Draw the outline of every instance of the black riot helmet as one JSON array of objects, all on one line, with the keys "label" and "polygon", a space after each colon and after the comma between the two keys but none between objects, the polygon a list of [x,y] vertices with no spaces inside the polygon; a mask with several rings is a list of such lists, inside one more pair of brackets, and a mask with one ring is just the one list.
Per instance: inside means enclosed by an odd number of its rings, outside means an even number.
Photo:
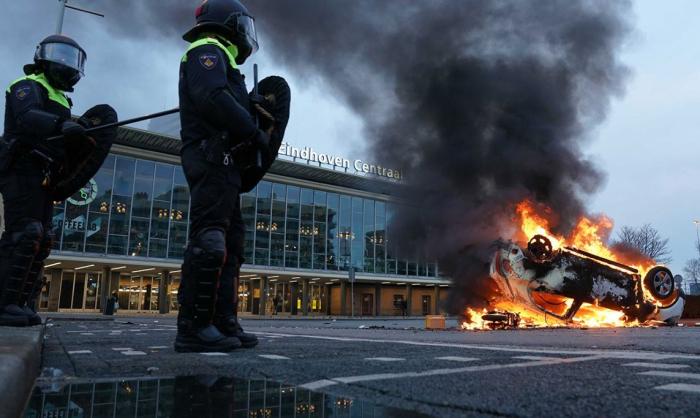
[{"label": "black riot helmet", "polygon": [[234,44],[238,49],[237,64],[242,64],[250,55],[258,50],[258,44],[254,20],[244,5],[239,0],[204,0],[195,12],[196,20],[196,25],[183,35],[183,39],[189,42],[194,42],[201,33],[211,32],[222,36]]},{"label": "black riot helmet", "polygon": [[36,50],[34,58],[34,64],[25,65],[24,71],[28,74],[43,71],[50,84],[56,88],[65,91],[73,91],[72,87],[77,83],[84,74],[84,67],[87,57],[83,48],[75,40],[63,35],[51,35],[40,42]]}]

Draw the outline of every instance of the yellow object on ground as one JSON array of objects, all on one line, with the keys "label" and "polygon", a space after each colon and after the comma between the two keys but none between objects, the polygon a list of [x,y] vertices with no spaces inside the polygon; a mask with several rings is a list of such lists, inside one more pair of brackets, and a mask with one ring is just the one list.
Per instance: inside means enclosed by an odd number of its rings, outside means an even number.
[{"label": "yellow object on ground", "polygon": [[427,315],[425,318],[425,329],[445,329],[445,316],[441,315]]}]

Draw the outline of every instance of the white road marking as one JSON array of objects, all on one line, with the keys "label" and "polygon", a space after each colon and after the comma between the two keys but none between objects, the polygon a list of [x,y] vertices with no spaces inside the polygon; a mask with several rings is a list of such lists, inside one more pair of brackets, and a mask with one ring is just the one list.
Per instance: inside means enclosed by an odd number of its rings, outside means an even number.
[{"label": "white road marking", "polygon": [[700,360],[700,355],[638,351],[607,350],[603,349],[589,350],[558,350],[539,348],[531,348],[519,346],[507,346],[453,343],[412,341],[404,340],[393,340],[362,338],[322,336],[317,335],[299,334],[269,333],[271,332],[258,331],[256,334],[268,336],[275,335],[285,337],[293,337],[326,340],[348,342],[362,342],[379,343],[434,347],[457,348],[503,352],[528,353],[583,356],[595,356],[607,358],[613,358],[637,360],[646,360],[687,359]]},{"label": "white road marking", "polygon": [[665,390],[678,391],[689,392],[700,393],[700,385],[695,384],[677,383],[672,383],[674,384],[669,384],[655,387],[654,389],[659,390]]},{"label": "white road marking", "polygon": [[94,335],[94,333],[86,332],[81,332],[80,335],[86,335],[84,336]]},{"label": "white road marking", "polygon": [[535,356],[515,356],[511,358],[525,360],[544,360],[559,359],[561,358],[555,357]]},{"label": "white road marking", "polygon": [[444,360],[448,361],[465,362],[475,361],[479,360],[478,358],[468,357],[450,356],[446,356],[444,357],[437,357],[436,360]]},{"label": "white road marking", "polygon": [[90,354],[93,352],[90,350],[76,350],[72,351],[68,351],[68,354]]},{"label": "white road marking", "polygon": [[225,356],[229,355],[227,353],[219,352],[202,352],[204,353],[199,353],[206,356]]},{"label": "white road marking", "polygon": [[635,367],[652,368],[665,369],[679,369],[691,367],[689,365],[683,364],[656,363],[640,362],[636,362],[632,363],[623,364],[622,366]]},{"label": "white road marking", "polygon": [[146,353],[142,351],[121,351],[121,354],[130,356],[133,355],[146,355]]},{"label": "white road marking", "polygon": [[[133,329],[123,330],[103,329],[99,329],[91,330],[88,332],[97,333],[112,333],[135,332],[142,332],[147,331],[145,332],[158,331],[175,331],[177,328],[162,328],[165,326],[162,326],[158,328],[147,328]],[[79,331],[66,331],[66,333],[82,333],[87,331],[81,330]]]},{"label": "white road marking", "polygon": [[285,356],[270,354],[259,354],[261,355],[257,355],[260,357],[273,360],[289,360],[290,358]]},{"label": "white road marking", "polygon": [[146,333],[137,333],[136,335],[140,336],[144,336],[148,334]]},{"label": "white road marking", "polygon": [[364,358],[364,360],[369,361],[392,362],[401,361],[405,361],[405,359],[403,358],[383,357],[371,357],[369,358]]},{"label": "white road marking", "polygon": [[132,351],[132,348],[124,347],[115,347],[111,349],[115,351]]},{"label": "white road marking", "polygon": [[552,365],[563,364],[604,359],[606,357],[598,356],[581,357],[564,359],[556,359],[536,361],[522,363],[500,364],[477,366],[466,367],[450,369],[438,369],[415,372],[389,373],[340,377],[310,382],[299,386],[306,389],[317,389],[341,383],[353,383],[401,378],[424,377],[454,374],[485,371],[512,368],[521,368]]},{"label": "white road marking", "polygon": [[169,348],[169,346],[149,346],[148,349],[165,349]]},{"label": "white road marking", "polygon": [[637,373],[640,375],[650,376],[654,376],[687,379],[696,379],[700,380],[700,373],[673,372],[667,371],[647,371],[645,372]]}]

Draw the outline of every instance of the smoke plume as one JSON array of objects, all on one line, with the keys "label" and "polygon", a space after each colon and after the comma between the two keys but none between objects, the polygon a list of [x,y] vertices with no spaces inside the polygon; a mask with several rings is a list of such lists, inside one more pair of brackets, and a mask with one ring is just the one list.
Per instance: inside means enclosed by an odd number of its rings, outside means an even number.
[{"label": "smoke plume", "polygon": [[[441,271],[456,281],[451,306],[456,311],[484,294],[492,241],[513,236],[513,205],[526,198],[550,208],[558,215],[557,232],[565,234],[585,209],[585,199],[597,190],[604,177],[599,168],[583,154],[581,147],[591,129],[604,118],[612,96],[621,93],[627,71],[616,55],[629,30],[629,1],[496,1],[395,1],[251,0],[246,3],[256,17],[263,48],[295,74],[324,79],[330,94],[336,95],[363,118],[370,153],[386,166],[403,168],[406,183],[399,197],[405,203],[392,218],[388,240],[404,254],[418,254],[427,260],[438,260]],[[180,34],[192,19],[192,3],[174,1],[169,9],[138,1],[140,13],[151,14],[153,20],[174,22],[149,29],[167,35]]]}]

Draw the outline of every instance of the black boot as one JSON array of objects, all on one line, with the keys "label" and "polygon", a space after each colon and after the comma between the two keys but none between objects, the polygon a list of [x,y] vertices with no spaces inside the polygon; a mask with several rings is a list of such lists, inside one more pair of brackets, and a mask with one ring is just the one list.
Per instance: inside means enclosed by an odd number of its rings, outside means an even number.
[{"label": "black boot", "polygon": [[14,282],[8,282],[7,278],[9,274],[9,260],[6,254],[0,254],[0,326],[17,326],[22,327],[28,325],[28,320],[22,309],[17,305],[17,301],[14,296],[15,292],[12,291],[6,292],[5,287],[10,284],[14,284]]},{"label": "black boot", "polygon": [[24,312],[28,322],[28,326],[41,325],[43,321],[42,320],[38,313],[28,306],[27,307],[26,305],[22,307],[23,312]]},{"label": "black boot", "polygon": [[0,254],[0,326],[16,326],[23,327],[29,325],[28,317],[21,306],[23,302],[21,297],[29,271],[35,255],[33,243],[30,239],[23,239],[22,233],[17,233],[12,235],[12,245],[2,249],[6,254]]},{"label": "black boot", "polygon": [[240,340],[244,348],[250,348],[255,347],[258,343],[258,339],[255,335],[244,332],[237,318],[238,304],[238,293],[240,266],[242,262],[242,257],[230,256],[227,260],[223,268],[217,293],[217,297],[216,314],[214,320],[214,325],[224,334],[230,337],[234,337]]},{"label": "black boot", "polygon": [[[177,352],[227,352],[241,347],[241,341],[236,338],[227,336],[221,333],[213,324],[216,295],[220,272],[219,257],[212,260],[212,256],[194,243],[191,243],[185,254],[182,272],[182,282],[184,286],[179,291],[178,299],[181,303],[178,316],[178,329],[174,347]],[[208,238],[205,234],[203,238]]]},{"label": "black boot", "polygon": [[35,259],[23,287],[19,305],[24,311],[28,321],[29,326],[39,325],[42,324],[42,320],[36,311],[36,304],[44,284],[43,273],[43,261]]},{"label": "black boot", "polygon": [[203,324],[197,325],[196,321],[188,315],[187,308],[181,306],[178,316],[178,328],[174,346],[176,352],[228,352],[241,347],[241,341],[236,338],[230,337],[223,334],[214,326],[210,324]]},{"label": "black boot", "polygon": [[259,344],[258,338],[253,334],[244,332],[236,316],[229,315],[231,316],[217,316],[214,321],[214,325],[218,328],[220,332],[227,336],[237,338],[241,343],[243,348],[252,348]]},{"label": "black boot", "polygon": [[25,327],[29,325],[28,318],[24,310],[15,304],[11,304],[0,307],[0,326],[4,326]]}]

